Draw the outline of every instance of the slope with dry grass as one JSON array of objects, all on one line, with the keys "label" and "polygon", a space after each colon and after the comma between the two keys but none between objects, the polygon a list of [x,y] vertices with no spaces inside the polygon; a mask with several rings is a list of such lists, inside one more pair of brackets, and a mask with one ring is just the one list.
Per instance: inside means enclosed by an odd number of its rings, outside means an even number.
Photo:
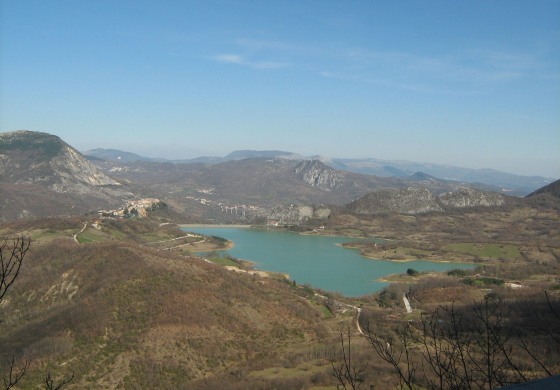
[{"label": "slope with dry grass", "polygon": [[75,378],[67,388],[114,388],[120,386],[127,388],[186,388],[202,380],[218,381],[235,374],[239,381],[244,381],[251,367],[274,366],[297,350],[314,344],[329,334],[319,307],[302,298],[300,289],[285,281],[234,273],[195,257],[182,256],[179,252],[159,250],[124,239],[113,239],[87,244],[77,244],[64,232],[61,237],[36,242],[27,258],[20,276],[3,305],[1,314],[5,321],[2,325],[0,358],[2,362],[14,355],[17,361],[31,360],[31,368],[23,382],[23,388],[32,388],[48,370],[59,376],[74,374]]}]

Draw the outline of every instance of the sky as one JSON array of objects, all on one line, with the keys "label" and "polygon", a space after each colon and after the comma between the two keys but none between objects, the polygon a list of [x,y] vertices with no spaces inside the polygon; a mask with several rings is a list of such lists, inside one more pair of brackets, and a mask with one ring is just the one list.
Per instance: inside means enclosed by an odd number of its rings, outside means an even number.
[{"label": "sky", "polygon": [[317,155],[346,158],[372,158],[426,162],[473,168],[491,168],[518,174],[560,178],[560,0],[429,1],[239,0],[129,0],[63,1],[0,0],[0,132],[24,129],[55,134],[78,149],[115,148],[152,157],[189,158],[205,155],[222,156],[239,149],[284,150],[308,156]]}]

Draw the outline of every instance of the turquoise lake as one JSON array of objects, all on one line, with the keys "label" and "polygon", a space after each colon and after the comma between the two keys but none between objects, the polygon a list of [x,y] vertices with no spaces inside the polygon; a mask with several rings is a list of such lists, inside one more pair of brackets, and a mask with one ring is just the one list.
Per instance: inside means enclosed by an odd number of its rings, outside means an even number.
[{"label": "turquoise lake", "polygon": [[336,244],[352,241],[352,238],[323,236],[303,235],[288,232],[270,231],[246,228],[210,227],[186,227],[182,230],[213,236],[222,237],[233,242],[235,247],[224,252],[240,259],[249,260],[255,263],[255,268],[260,270],[286,273],[299,284],[307,284],[328,291],[337,291],[347,296],[359,296],[374,293],[389,284],[375,280],[391,274],[404,273],[410,268],[420,271],[445,271],[458,268],[465,269],[474,268],[473,264],[443,263],[427,261],[396,262],[369,259],[360,255],[358,251],[344,248]]}]

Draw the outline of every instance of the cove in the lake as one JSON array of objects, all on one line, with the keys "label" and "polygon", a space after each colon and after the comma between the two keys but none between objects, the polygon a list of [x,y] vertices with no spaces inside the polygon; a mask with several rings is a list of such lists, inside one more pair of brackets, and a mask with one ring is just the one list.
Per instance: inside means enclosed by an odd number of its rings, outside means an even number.
[{"label": "cove in the lake", "polygon": [[339,244],[353,240],[346,237],[303,235],[288,232],[241,228],[219,227],[185,227],[184,230],[206,235],[222,237],[234,242],[234,247],[225,252],[239,259],[249,260],[255,263],[255,269],[289,274],[290,278],[300,284],[307,284],[328,291],[337,291],[347,296],[360,296],[373,293],[388,285],[388,283],[376,281],[391,274],[406,273],[407,269],[412,268],[418,271],[445,271],[453,269],[465,269],[474,268],[473,264],[445,263],[419,260],[407,262],[396,262],[368,259],[360,255],[359,251],[343,248]]}]

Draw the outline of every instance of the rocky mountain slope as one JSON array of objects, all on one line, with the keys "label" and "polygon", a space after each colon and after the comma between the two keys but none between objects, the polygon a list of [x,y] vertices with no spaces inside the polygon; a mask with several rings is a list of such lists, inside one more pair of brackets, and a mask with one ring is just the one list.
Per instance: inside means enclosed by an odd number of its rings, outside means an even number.
[{"label": "rocky mountain slope", "polygon": [[357,158],[353,159],[333,158],[322,156],[306,157],[291,152],[272,150],[237,150],[224,157],[203,157],[181,160],[172,160],[148,158],[127,152],[111,149],[95,149],[83,153],[85,155],[110,161],[152,161],[176,163],[192,163],[215,164],[233,160],[239,160],[249,158],[288,159],[301,161],[306,160],[319,160],[333,169],[340,171],[345,171],[381,177],[394,177],[405,179],[419,172],[443,181],[454,181],[484,187],[488,191],[494,191],[516,196],[524,196],[537,189],[552,182],[553,179],[540,176],[527,176],[517,175],[492,169],[475,169],[458,167],[447,165],[406,161],[384,160],[372,158]]},{"label": "rocky mountain slope", "polygon": [[375,215],[391,213],[407,214],[411,215],[432,212],[443,212],[450,209],[500,206],[506,204],[506,198],[503,194],[479,191],[471,188],[461,188],[451,191],[442,193],[438,195],[426,188],[418,187],[410,187],[405,189],[385,189],[372,192],[353,202],[348,205],[348,209],[356,214],[367,215]]},{"label": "rocky mountain slope", "polygon": [[129,188],[101,171],[76,150],[56,136],[45,133],[26,131],[0,133],[0,191],[3,196],[0,206],[0,216],[7,218],[16,218],[28,215],[43,216],[57,214],[73,214],[116,203],[131,195]]},{"label": "rocky mountain slope", "polygon": [[[305,211],[310,207],[318,205],[329,205],[342,206],[375,190],[388,188],[403,189],[415,184],[425,186],[435,193],[449,192],[457,188],[457,183],[437,180],[421,174],[406,179],[384,178],[336,170],[317,160],[292,160],[281,158],[249,158],[210,165],[200,164],[182,164],[139,162],[130,163],[122,162],[95,161],[95,164],[107,173],[122,180],[135,183],[146,189],[152,196],[160,198],[192,215],[207,219],[224,221],[224,218],[243,217],[249,221],[253,218],[264,218],[283,221],[300,221],[316,214]],[[299,206],[305,206],[302,213]]]},{"label": "rocky mountain slope", "polygon": [[[441,180],[420,171],[403,178],[374,176],[335,169],[316,159],[302,160],[287,152],[275,151],[265,152],[239,151],[228,156],[228,161],[217,164],[174,163],[136,160],[139,156],[113,150],[97,151],[97,157],[89,161],[59,138],[49,134],[25,131],[10,133],[2,133],[0,140],[0,192],[3,196],[0,206],[0,218],[10,219],[32,216],[63,215],[74,214],[121,205],[132,196],[132,189],[143,196],[159,198],[193,221],[275,221],[298,223],[329,214],[328,207],[345,205],[354,201],[353,207],[362,212],[396,212],[411,213],[445,210],[449,208],[494,205],[498,204],[500,195],[467,188],[465,183]],[[355,201],[369,194],[367,198]]]}]

